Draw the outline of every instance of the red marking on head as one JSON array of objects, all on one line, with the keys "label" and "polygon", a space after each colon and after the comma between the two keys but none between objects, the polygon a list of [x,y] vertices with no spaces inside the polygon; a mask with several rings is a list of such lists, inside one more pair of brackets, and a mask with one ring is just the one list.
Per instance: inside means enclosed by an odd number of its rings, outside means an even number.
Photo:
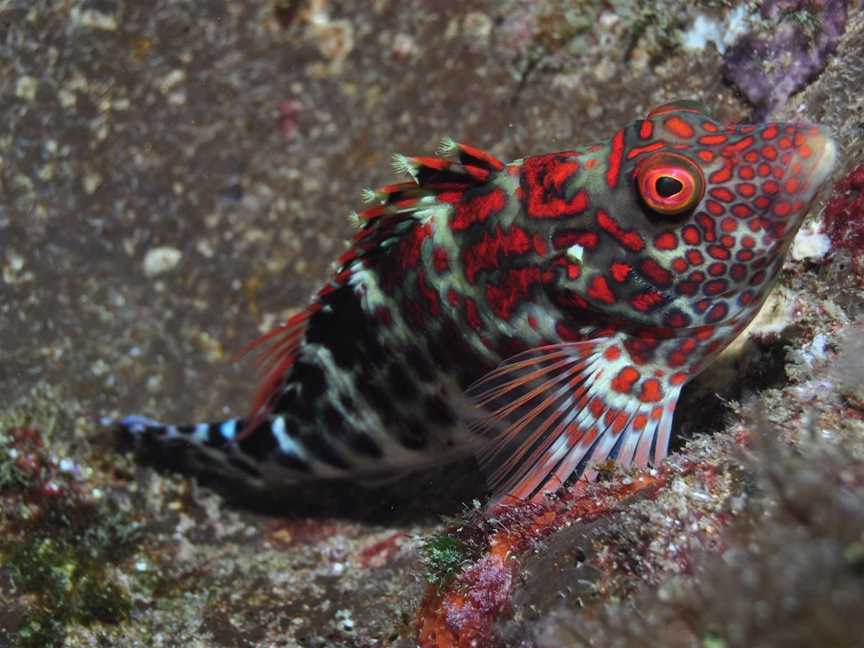
[{"label": "red marking on head", "polygon": [[491,309],[496,316],[505,320],[509,320],[518,308],[521,303],[529,299],[534,286],[541,283],[542,277],[540,268],[530,267],[520,268],[510,268],[502,279],[500,285],[486,284],[486,299]]},{"label": "red marking on head", "polygon": [[464,230],[476,223],[484,222],[501,211],[506,203],[506,197],[504,192],[501,188],[495,187],[489,192],[467,198],[462,192],[451,192],[439,194],[438,199],[454,205],[455,213],[450,222],[452,230]]},{"label": "red marking on head", "polygon": [[[708,199],[706,203],[705,207],[708,212],[715,216],[722,215],[725,211],[724,207],[720,204],[715,201]],[[707,237],[706,235],[706,240],[711,240]]]},{"label": "red marking on head", "polygon": [[777,151],[773,146],[769,145],[764,145],[760,151],[763,158],[770,160],[775,160],[777,157]]},{"label": "red marking on head", "polygon": [[727,232],[732,232],[738,229],[738,222],[731,218],[727,217],[720,221],[720,227],[722,231]]},{"label": "red marking on head", "polygon": [[768,140],[774,139],[778,134],[778,129],[776,124],[770,124],[763,129],[761,135],[763,139]]},{"label": "red marking on head", "polygon": [[782,217],[788,216],[791,211],[791,204],[787,202],[783,201],[779,201],[773,206],[772,210],[775,215]]},{"label": "red marking on head", "polygon": [[696,220],[702,228],[703,237],[706,242],[710,242],[715,240],[715,222],[706,214],[700,213],[696,215]]},{"label": "red marking on head", "polygon": [[559,218],[575,215],[586,210],[588,206],[588,194],[583,190],[577,191],[569,200],[565,198],[568,181],[578,173],[579,163],[571,158],[564,152],[527,158],[523,164],[522,183],[527,199],[526,212],[530,218]]},{"label": "red marking on head", "polygon": [[654,378],[650,378],[643,381],[641,387],[641,391],[638,398],[643,402],[658,402],[662,400],[663,396],[662,386],[661,386],[660,381]]},{"label": "red marking on head", "polygon": [[735,186],[737,193],[743,197],[748,198],[753,196],[756,192],[756,186],[751,183],[740,183]]},{"label": "red marking on head", "polygon": [[755,173],[753,167],[749,166],[740,166],[738,170],[738,174],[739,178],[746,180],[754,179]]},{"label": "red marking on head", "polygon": [[701,243],[701,235],[699,231],[695,226],[691,225],[687,225],[682,228],[682,238],[687,244],[692,245],[697,245]]},{"label": "red marking on head", "polygon": [[598,274],[590,282],[587,292],[588,297],[596,301],[610,305],[616,303],[616,298],[604,276]]},{"label": "red marking on head", "polygon": [[710,256],[716,259],[722,260],[726,260],[730,258],[730,253],[726,248],[716,245],[708,246],[707,251]]},{"label": "red marking on head", "polygon": [[647,153],[659,150],[666,147],[666,143],[662,142],[654,142],[654,143],[638,147],[634,147],[628,152],[627,157],[629,159],[633,159],[638,156]]},{"label": "red marking on head", "polygon": [[724,187],[718,187],[710,190],[711,195],[718,200],[725,202],[731,202],[734,200],[734,196],[731,191]]},{"label": "red marking on head", "polygon": [[740,152],[752,146],[755,140],[753,136],[749,135],[724,147],[723,152],[724,155],[729,155],[733,153]]},{"label": "red marking on head", "polygon": [[713,122],[705,121],[701,125],[704,130],[711,133],[715,133],[719,131],[719,129]]},{"label": "red marking on head", "polygon": [[581,275],[581,266],[575,263],[567,263],[567,275],[569,280],[574,280],[578,279]]},{"label": "red marking on head", "polygon": [[724,279],[714,279],[709,281],[704,285],[703,290],[704,294],[711,296],[715,296],[724,292],[728,287],[728,281]]},{"label": "red marking on head", "polygon": [[626,280],[631,270],[630,265],[622,262],[613,262],[610,266],[610,274],[615,282],[622,283]]},{"label": "red marking on head", "polygon": [[696,154],[700,159],[707,163],[712,162],[714,158],[714,154],[710,151],[706,150],[699,150]]},{"label": "red marking on head", "polygon": [[500,226],[496,226],[493,232],[485,232],[481,240],[466,250],[464,257],[465,276],[470,283],[475,283],[477,275],[481,272],[492,270],[498,267],[503,257],[525,254],[532,250],[532,243],[525,231],[515,225],[505,232]]},{"label": "red marking on head", "polygon": [[706,135],[699,138],[698,141],[700,144],[707,145],[715,145],[723,143],[727,141],[727,136],[720,134],[714,135]]},{"label": "red marking on head", "polygon": [[641,273],[649,279],[654,284],[661,287],[668,287],[672,282],[672,276],[670,272],[664,268],[655,260],[651,258],[645,258],[640,264],[639,268]]},{"label": "red marking on head", "polygon": [[638,233],[632,230],[624,230],[614,218],[602,210],[598,210],[596,218],[599,226],[606,232],[615,239],[625,248],[634,252],[639,252],[643,250],[645,246],[644,241]]},{"label": "red marking on head", "polygon": [[644,313],[650,312],[663,304],[664,299],[661,293],[653,289],[649,289],[636,295],[630,299],[630,303],[635,310]]},{"label": "red marking on head", "polygon": [[728,307],[725,303],[721,302],[712,306],[705,316],[706,321],[714,323],[722,320],[728,312]]},{"label": "red marking on head", "polygon": [[650,139],[653,133],[653,123],[649,120],[643,120],[640,125],[639,135],[641,139]]},{"label": "red marking on head", "polygon": [[620,393],[629,393],[634,385],[642,375],[633,367],[628,365],[622,368],[617,375],[612,381],[611,385],[614,390]]},{"label": "red marking on head", "polygon": [[607,186],[611,189],[617,187],[620,170],[624,149],[624,130],[619,130],[613,137],[611,141],[611,149],[608,158],[608,167],[606,177]]},{"label": "red marking on head", "polygon": [[590,158],[584,162],[584,166],[588,169],[593,169],[597,164],[598,160],[595,158]]},{"label": "red marking on head", "polygon": [[688,325],[691,321],[689,317],[679,310],[675,310],[666,314],[664,318],[664,325],[674,328],[682,328]]},{"label": "red marking on head", "polygon": [[655,237],[653,242],[656,249],[663,250],[672,250],[678,247],[678,241],[676,235],[672,232],[662,232]]},{"label": "red marking on head", "polygon": [[711,174],[709,178],[710,182],[715,184],[724,183],[730,180],[732,176],[732,171],[734,167],[734,163],[730,160],[724,160],[724,166],[720,169]]},{"label": "red marking on head", "polygon": [[731,208],[731,212],[738,218],[746,218],[752,215],[752,211],[747,205],[741,204],[736,204]]},{"label": "red marking on head", "polygon": [[556,232],[553,236],[553,246],[557,249],[565,249],[575,245],[579,245],[590,250],[596,248],[599,242],[599,237],[594,231],[568,229]]}]

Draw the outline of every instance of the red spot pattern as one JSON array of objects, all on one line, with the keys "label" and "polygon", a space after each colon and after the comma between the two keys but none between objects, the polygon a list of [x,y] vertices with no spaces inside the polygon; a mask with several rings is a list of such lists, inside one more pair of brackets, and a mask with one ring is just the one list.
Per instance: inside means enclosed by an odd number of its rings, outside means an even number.
[{"label": "red spot pattern", "polygon": [[649,378],[642,382],[639,398],[642,402],[658,402],[662,400],[663,394],[660,381],[654,378]]},{"label": "red spot pattern", "polygon": [[465,309],[466,321],[471,328],[475,330],[480,330],[482,325],[479,315],[476,303],[471,297],[465,297],[464,301]]},{"label": "red spot pattern", "polygon": [[419,271],[417,275],[418,287],[418,291],[423,298],[427,306],[429,314],[433,316],[438,316],[440,313],[440,300],[437,291],[436,291],[427,285],[425,274]]},{"label": "red spot pattern", "polygon": [[455,213],[451,220],[451,228],[458,231],[467,229],[476,223],[481,223],[486,221],[491,217],[499,213],[504,207],[506,203],[506,197],[504,192],[500,187],[496,187],[487,193],[476,195],[469,195],[462,192],[446,192],[438,195],[438,200],[455,205]]},{"label": "red spot pattern", "polygon": [[579,245],[587,249],[592,249],[596,248],[599,242],[599,237],[595,232],[584,230],[567,229],[556,232],[553,237],[553,246],[557,249],[565,249],[575,245]]},{"label": "red spot pattern", "polygon": [[611,305],[616,302],[616,298],[604,276],[598,274],[590,282],[587,292],[588,297],[595,301]]},{"label": "red spot pattern", "polygon": [[639,269],[641,273],[657,286],[664,287],[671,285],[672,281],[672,274],[652,258],[645,258],[640,264]]},{"label": "red spot pattern", "polygon": [[629,393],[634,385],[640,378],[640,372],[631,366],[626,366],[621,369],[617,375],[612,381],[611,385],[614,390],[620,393]]},{"label": "red spot pattern", "polygon": [[622,262],[613,262],[610,266],[610,274],[615,282],[622,283],[626,280],[631,270],[630,265]]},{"label": "red spot pattern", "polygon": [[500,266],[501,256],[522,255],[532,250],[532,242],[524,230],[515,225],[505,232],[499,225],[493,231],[484,233],[482,240],[475,244],[466,251],[464,258],[465,276],[470,283],[475,283],[478,273],[494,269]]},{"label": "red spot pattern", "polygon": [[579,163],[569,158],[570,153],[564,152],[526,158],[523,164],[522,187],[527,197],[526,213],[530,218],[559,218],[576,215],[586,210],[588,206],[588,194],[583,190],[579,190],[570,198],[566,199],[567,181],[578,173]]},{"label": "red spot pattern", "polygon": [[509,320],[517,310],[520,304],[530,297],[533,287],[542,282],[542,275],[540,269],[535,267],[527,267],[525,268],[513,268],[509,269],[499,285],[487,284],[486,289],[486,295],[487,301],[494,314],[501,319]]},{"label": "red spot pattern", "polygon": [[664,122],[664,128],[671,133],[681,138],[688,139],[694,136],[694,130],[686,121],[677,116],[668,117]]},{"label": "red spot pattern", "polygon": [[632,230],[626,230],[611,216],[602,210],[598,210],[596,218],[599,226],[606,232],[620,243],[625,248],[633,252],[641,252],[645,246],[645,242],[638,233]]},{"label": "red spot pattern", "polygon": [[654,239],[654,248],[661,250],[672,250],[678,247],[678,240],[676,235],[671,232],[664,232],[657,235]]},{"label": "red spot pattern", "polygon": [[431,223],[415,225],[405,236],[400,245],[400,251],[399,258],[401,266],[408,269],[412,269],[418,266],[421,256],[422,245],[424,240],[432,236],[432,227]]},{"label": "red spot pattern", "polygon": [[607,186],[611,189],[617,187],[620,172],[620,168],[624,150],[624,131],[620,129],[611,140],[611,148],[608,160],[608,167],[606,177]]},{"label": "red spot pattern", "polygon": [[649,312],[655,309],[659,306],[663,304],[664,299],[662,294],[653,289],[649,289],[631,298],[630,302],[634,309],[640,312]]},{"label": "red spot pattern", "polygon": [[448,255],[446,249],[440,246],[436,246],[433,250],[432,256],[434,269],[440,273],[446,272],[449,268],[449,264]]}]

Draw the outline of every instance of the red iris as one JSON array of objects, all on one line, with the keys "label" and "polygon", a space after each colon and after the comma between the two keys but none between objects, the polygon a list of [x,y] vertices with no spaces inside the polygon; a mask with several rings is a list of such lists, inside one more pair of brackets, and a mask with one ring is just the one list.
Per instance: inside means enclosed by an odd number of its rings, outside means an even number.
[{"label": "red iris", "polygon": [[704,177],[698,166],[691,160],[681,155],[673,153],[659,153],[642,160],[637,167],[636,172],[637,186],[642,199],[649,208],[660,214],[677,215],[693,210],[703,197],[705,186]]}]

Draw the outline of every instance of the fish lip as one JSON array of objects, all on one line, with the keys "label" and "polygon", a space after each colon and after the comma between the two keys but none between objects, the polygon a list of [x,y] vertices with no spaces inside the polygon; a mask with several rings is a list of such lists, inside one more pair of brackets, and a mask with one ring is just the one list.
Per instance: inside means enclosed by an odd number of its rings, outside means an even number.
[{"label": "fish lip", "polygon": [[[774,215],[773,210],[774,204],[782,198],[780,192],[773,197],[770,204],[766,209],[762,218],[768,223],[781,223],[785,225],[783,235],[776,237],[778,241],[791,242],[806,217],[810,212],[810,208],[818,195],[825,190],[826,180],[830,175],[835,167],[838,157],[838,146],[827,128],[817,124],[800,123],[795,124],[796,134],[803,131],[810,131],[815,127],[818,132],[814,135],[806,135],[807,139],[806,144],[812,147],[817,140],[821,145],[818,160],[802,179],[808,186],[807,192],[801,196],[804,207],[796,214],[790,217],[779,217]],[[782,178],[784,182],[789,179],[791,172],[791,164]]]}]

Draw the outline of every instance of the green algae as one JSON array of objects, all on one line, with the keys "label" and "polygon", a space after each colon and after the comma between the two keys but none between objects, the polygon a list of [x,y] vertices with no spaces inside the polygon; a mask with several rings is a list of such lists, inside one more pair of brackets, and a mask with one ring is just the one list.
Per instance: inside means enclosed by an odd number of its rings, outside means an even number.
[{"label": "green algae", "polygon": [[425,577],[428,582],[439,587],[443,586],[455,576],[466,559],[466,551],[462,542],[447,533],[429,537],[422,545],[420,551],[426,568]]},{"label": "green algae", "polygon": [[113,569],[132,555],[140,539],[140,526],[133,517],[99,491],[88,491],[76,471],[61,470],[46,438],[45,429],[52,433],[58,424],[57,410],[37,395],[2,415],[3,423],[9,426],[0,430],[0,562],[8,571],[13,589],[24,612],[14,627],[3,629],[14,644],[26,648],[63,646],[69,624],[115,624],[127,619],[132,607],[129,593],[113,577]]}]

